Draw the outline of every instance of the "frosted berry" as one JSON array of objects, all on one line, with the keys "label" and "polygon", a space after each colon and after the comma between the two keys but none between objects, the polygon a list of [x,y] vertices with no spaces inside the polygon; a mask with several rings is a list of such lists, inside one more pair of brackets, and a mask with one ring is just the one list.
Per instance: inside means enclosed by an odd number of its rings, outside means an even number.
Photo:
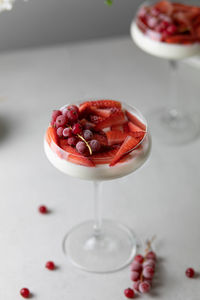
[{"label": "frosted berry", "polygon": [[95,140],[91,140],[89,143],[90,146],[92,150],[92,152],[98,152],[100,150],[101,146],[102,145],[98,142],[100,141]]},{"label": "frosted berry", "polygon": [[155,260],[151,259],[148,259],[144,261],[143,266],[144,267],[149,266],[155,268]]},{"label": "frosted berry", "polygon": [[73,123],[77,121],[78,119],[78,113],[76,111],[67,109],[64,111],[63,110],[63,115],[64,113],[65,117],[66,115],[70,123]]},{"label": "frosted berry", "polygon": [[146,256],[146,259],[152,259],[156,261],[156,256],[155,252],[151,251],[149,251]]},{"label": "frosted berry", "polygon": [[86,141],[87,139],[87,141],[92,139],[93,138],[93,134],[91,130],[84,130],[83,132],[83,136]]},{"label": "frosted berry", "polygon": [[56,120],[56,126],[57,128],[60,127],[64,126],[67,122],[67,118],[63,115],[61,115],[57,117]]},{"label": "frosted berry", "polygon": [[133,261],[131,265],[131,271],[136,271],[140,272],[142,269],[142,265],[137,261]]},{"label": "frosted berry", "polygon": [[140,277],[140,272],[134,271],[131,272],[131,277],[130,277],[132,281],[138,281]]},{"label": "frosted berry", "polygon": [[151,266],[146,266],[143,270],[143,276],[148,279],[152,279],[154,275],[154,268],[150,267]]},{"label": "frosted berry", "polygon": [[61,137],[63,136],[63,132],[64,128],[62,127],[58,127],[57,130],[57,134],[60,138]]},{"label": "frosted berry", "polygon": [[144,257],[140,254],[139,254],[134,257],[134,261],[138,261],[139,263],[143,263],[144,259]]},{"label": "frosted berry", "polygon": [[195,274],[195,272],[193,268],[188,268],[185,272],[186,276],[189,278],[193,278]]},{"label": "frosted berry", "polygon": [[63,113],[59,110],[55,110],[52,112],[51,125],[53,126],[55,122],[57,117]]},{"label": "frosted berry", "polygon": [[174,34],[177,30],[177,28],[174,24],[170,24],[166,29],[166,32],[170,35]]},{"label": "frosted berry", "polygon": [[45,266],[46,268],[50,270],[54,270],[55,269],[55,265],[53,261],[48,261]]},{"label": "frosted berry", "polygon": [[135,291],[139,292],[139,290],[140,280],[137,281],[133,283],[133,287]]},{"label": "frosted berry", "polygon": [[63,136],[66,137],[71,137],[72,135],[72,129],[70,128],[65,128],[63,131]]},{"label": "frosted berry", "polygon": [[77,123],[73,125],[72,130],[73,134],[81,134],[82,130],[82,126],[78,123]]},{"label": "frosted berry", "polygon": [[86,153],[88,148],[87,147],[85,143],[86,142],[80,141],[76,144],[76,150],[81,154],[85,154]]},{"label": "frosted berry", "polygon": [[22,288],[20,291],[21,296],[25,298],[29,298],[30,294],[30,293],[29,289],[25,288]]},{"label": "frosted berry", "polygon": [[148,281],[144,281],[140,283],[139,286],[139,291],[142,293],[148,293],[151,287],[150,283]]},{"label": "frosted berry", "polygon": [[46,206],[42,205],[41,206],[40,205],[38,209],[41,214],[46,214],[48,211]]},{"label": "frosted berry", "polygon": [[67,141],[70,146],[76,146],[77,142],[77,138],[73,137],[69,137]]},{"label": "frosted berry", "polygon": [[135,294],[133,290],[130,288],[128,288],[124,290],[124,294],[126,297],[131,299],[134,298]]},{"label": "frosted berry", "polygon": [[79,108],[75,105],[71,105],[66,108],[71,111],[75,111],[78,115],[79,113]]}]

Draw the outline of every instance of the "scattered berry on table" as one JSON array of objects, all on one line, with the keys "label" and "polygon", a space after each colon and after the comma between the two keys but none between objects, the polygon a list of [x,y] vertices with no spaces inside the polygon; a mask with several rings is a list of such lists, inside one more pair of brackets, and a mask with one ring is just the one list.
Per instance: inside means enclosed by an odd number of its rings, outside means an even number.
[{"label": "scattered berry on table", "polygon": [[48,261],[45,266],[46,268],[50,270],[54,270],[55,269],[55,265],[53,261]]},{"label": "scattered berry on table", "polygon": [[41,205],[41,207],[40,205],[38,209],[41,214],[46,214],[48,211],[47,207],[45,205]]},{"label": "scattered berry on table", "polygon": [[136,261],[140,263],[141,265],[143,263],[144,259],[144,257],[140,254],[139,254],[134,257],[134,261]]},{"label": "scattered berry on table", "polygon": [[139,286],[141,282],[139,279],[138,281],[137,281],[133,283],[133,287],[135,291],[139,292]]},{"label": "scattered berry on table", "polygon": [[30,292],[28,288],[22,288],[20,291],[21,296],[25,298],[29,298],[30,294]]},{"label": "scattered berry on table", "polygon": [[140,283],[139,286],[139,291],[142,293],[148,293],[151,287],[150,283],[148,281],[144,281]]},{"label": "scattered berry on table", "polygon": [[137,261],[133,261],[131,265],[131,271],[139,271],[139,273],[142,269],[142,264]]},{"label": "scattered berry on table", "polygon": [[153,268],[150,266],[146,266],[143,270],[143,276],[148,279],[152,279],[154,275],[154,268]]},{"label": "scattered berry on table", "polygon": [[189,278],[193,278],[195,274],[195,272],[193,268],[188,268],[185,272],[186,276]]},{"label": "scattered berry on table", "polygon": [[136,271],[132,271],[131,273],[131,277],[130,277],[132,281],[138,281],[140,277],[140,273]]},{"label": "scattered berry on table", "polygon": [[156,256],[155,252],[151,251],[149,251],[146,256],[146,259],[152,259],[156,261]]},{"label": "scattered berry on table", "polygon": [[128,288],[124,290],[124,294],[126,297],[131,299],[134,298],[135,294],[133,290],[134,289]]}]

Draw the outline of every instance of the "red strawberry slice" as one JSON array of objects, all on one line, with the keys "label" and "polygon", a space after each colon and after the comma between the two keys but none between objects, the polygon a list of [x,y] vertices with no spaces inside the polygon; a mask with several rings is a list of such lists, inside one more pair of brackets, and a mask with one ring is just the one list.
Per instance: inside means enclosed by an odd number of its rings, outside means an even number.
[{"label": "red strawberry slice", "polygon": [[145,133],[145,131],[143,130],[141,130],[141,128],[131,122],[128,122],[128,127],[131,132],[131,135],[136,138],[143,138]]},{"label": "red strawberry slice", "polygon": [[113,125],[115,126],[111,126],[111,130],[116,130],[123,131],[123,126],[121,125]]},{"label": "red strawberry slice", "polygon": [[135,148],[138,143],[138,140],[131,136],[127,136],[125,140],[121,146],[113,159],[110,164],[110,166],[114,166],[122,157],[130,152]]},{"label": "red strawberry slice", "polygon": [[89,120],[84,119],[83,118],[80,122],[82,126],[88,129],[91,129],[95,127],[95,125],[91,122],[87,121]]},{"label": "red strawberry slice", "polygon": [[115,107],[121,109],[121,103],[118,101],[112,100],[108,100],[107,99],[103,100],[89,101],[88,101],[81,104],[80,106],[82,106],[84,104],[90,106],[94,106],[98,108],[111,108]]},{"label": "red strawberry slice", "polygon": [[108,145],[108,141],[106,136],[105,133],[99,134],[101,133],[94,133],[93,135],[93,139],[97,140],[98,141],[99,141],[102,146],[107,146]]},{"label": "red strawberry slice", "polygon": [[196,38],[196,37],[188,35],[173,35],[175,36],[170,36],[165,39],[165,40],[167,43],[178,44],[191,44],[197,41]]},{"label": "red strawberry slice", "polygon": [[67,144],[67,140],[62,139],[60,143],[61,148],[68,154],[65,158],[69,161],[76,164],[85,166],[90,167],[94,167],[94,164],[89,158],[82,155],[76,151],[76,149],[68,145]]},{"label": "red strawberry slice", "polygon": [[91,158],[92,162],[96,165],[101,164],[109,164],[112,160],[116,154],[119,148],[120,147],[116,148],[118,147],[115,148],[111,150],[107,151],[92,155]]},{"label": "red strawberry slice", "polygon": [[128,122],[124,124],[123,125],[123,131],[127,133],[129,132]]},{"label": "red strawberry slice", "polygon": [[117,111],[111,114],[111,116],[107,118],[102,120],[103,121],[98,122],[95,128],[97,130],[106,128],[111,126],[118,125],[122,125],[125,121],[126,123],[126,120],[125,115],[123,111],[119,110],[120,111]]},{"label": "red strawberry slice", "polygon": [[108,109],[98,108],[94,106],[91,106],[89,109],[92,113],[96,115],[104,118],[108,118],[111,114],[112,113],[111,109]]},{"label": "red strawberry slice", "polygon": [[56,129],[52,127],[48,127],[47,131],[46,132],[46,140],[50,147],[51,145],[52,140],[57,146],[59,144],[58,139],[57,132],[56,134]]},{"label": "red strawberry slice", "polygon": [[108,145],[120,144],[124,141],[127,136],[127,133],[125,133],[119,130],[114,130],[112,131],[107,131],[106,134],[108,141]]},{"label": "red strawberry slice", "polygon": [[160,2],[156,3],[155,8],[157,8],[160,12],[164,14],[171,15],[171,14],[173,11],[173,6],[171,2],[166,0],[162,0],[164,1],[158,1]]},{"label": "red strawberry slice", "polygon": [[139,127],[143,130],[146,131],[146,125],[139,120],[136,116],[127,111],[125,111],[127,117],[129,121],[130,121],[134,124]]},{"label": "red strawberry slice", "polygon": [[88,114],[88,110],[90,105],[89,106],[88,102],[86,102],[81,104],[80,103],[79,110],[79,116],[82,117],[86,116]]}]

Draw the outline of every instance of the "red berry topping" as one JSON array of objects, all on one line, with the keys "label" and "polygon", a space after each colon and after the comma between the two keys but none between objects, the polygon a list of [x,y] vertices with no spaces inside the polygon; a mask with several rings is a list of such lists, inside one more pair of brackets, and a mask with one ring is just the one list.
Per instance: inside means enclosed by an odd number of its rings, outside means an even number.
[{"label": "red berry topping", "polygon": [[185,272],[186,276],[189,278],[193,278],[195,274],[195,272],[193,268],[188,268]]},{"label": "red berry topping", "polygon": [[134,298],[135,294],[133,290],[130,288],[128,288],[124,290],[124,294],[126,297],[131,299]]},{"label": "red berry topping", "polygon": [[57,130],[57,134],[60,138],[61,137],[63,136],[63,132],[64,128],[62,127],[58,127]]},{"label": "red berry topping", "polygon": [[63,115],[61,115],[57,117],[56,120],[56,126],[57,128],[60,127],[64,126],[67,122],[67,118]]},{"label": "red berry topping", "polygon": [[70,128],[65,128],[63,131],[63,136],[66,137],[71,137],[72,135],[72,129]]},{"label": "red berry topping", "polygon": [[22,288],[20,291],[21,296],[25,298],[29,298],[30,294],[30,293],[29,289],[25,288]]},{"label": "red berry topping", "polygon": [[144,257],[140,254],[139,254],[134,257],[134,261],[138,261],[141,265],[143,263],[144,259]]},{"label": "red berry topping", "polygon": [[86,154],[88,150],[87,146],[86,146],[85,142],[81,141],[79,141],[76,145],[76,150],[81,154]]},{"label": "red berry topping", "polygon": [[59,110],[54,110],[52,113],[51,123],[52,127],[55,123],[57,117],[63,113]]},{"label": "red berry topping", "polygon": [[70,146],[76,146],[78,140],[76,139],[78,138],[73,137],[69,137],[67,141]]},{"label": "red berry topping", "polygon": [[151,251],[147,253],[146,258],[147,259],[151,259],[156,261],[156,256],[155,252]]},{"label": "red berry topping", "polygon": [[73,134],[80,134],[82,131],[82,126],[78,123],[77,123],[73,125],[72,130]]},{"label": "red berry topping", "polygon": [[93,138],[93,134],[91,130],[88,129],[83,131],[83,136],[86,141],[87,139],[87,141],[92,139]]},{"label": "red berry topping", "polygon": [[40,208],[38,209],[41,214],[46,214],[48,211],[46,206],[42,205],[38,207]]},{"label": "red berry topping", "polygon": [[148,281],[144,281],[140,283],[139,286],[139,290],[141,293],[145,293],[149,292],[149,291],[151,287],[150,283]]},{"label": "red berry topping", "polygon": [[66,108],[71,111],[75,111],[78,115],[79,113],[79,108],[75,105],[71,105]]},{"label": "red berry topping", "polygon": [[151,266],[146,266],[143,270],[143,276],[148,279],[152,279],[154,275],[154,268],[150,267]]},{"label": "red berry topping", "polygon": [[134,271],[133,271],[131,273],[131,280],[134,281],[138,281],[140,277],[140,272]]},{"label": "red berry topping", "polygon": [[91,140],[89,143],[90,146],[92,150],[92,152],[98,152],[100,150],[101,146],[100,142],[96,140]]},{"label": "red berry topping", "polygon": [[45,266],[46,268],[50,270],[54,270],[55,269],[55,265],[53,261],[48,261]]},{"label": "red berry topping", "polygon": [[68,119],[70,123],[73,123],[77,121],[78,119],[78,113],[74,110],[69,110],[67,107],[67,109],[63,111],[63,113]]}]

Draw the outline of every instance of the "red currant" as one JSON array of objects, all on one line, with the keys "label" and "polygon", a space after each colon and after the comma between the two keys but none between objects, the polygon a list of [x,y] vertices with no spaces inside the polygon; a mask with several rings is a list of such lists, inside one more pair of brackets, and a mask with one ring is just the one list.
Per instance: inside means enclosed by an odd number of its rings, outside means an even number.
[{"label": "red currant", "polygon": [[140,263],[140,264],[143,263],[144,259],[144,257],[140,254],[139,254],[135,256],[134,259],[136,261]]},{"label": "red currant", "polygon": [[25,288],[22,288],[20,291],[21,296],[25,298],[29,298],[30,294],[30,293],[29,289]]},{"label": "red currant", "polygon": [[189,278],[193,278],[195,274],[195,272],[193,268],[188,268],[185,272],[186,276]]},{"label": "red currant", "polygon": [[55,265],[53,261],[48,261],[45,266],[46,268],[50,270],[54,270],[55,269]]},{"label": "red currant", "polygon": [[42,205],[41,206],[40,205],[38,209],[41,214],[46,214],[48,211],[46,206]]},{"label": "red currant", "polygon": [[131,299],[134,298],[135,294],[133,290],[130,288],[128,288],[124,290],[124,294],[126,297]]}]

